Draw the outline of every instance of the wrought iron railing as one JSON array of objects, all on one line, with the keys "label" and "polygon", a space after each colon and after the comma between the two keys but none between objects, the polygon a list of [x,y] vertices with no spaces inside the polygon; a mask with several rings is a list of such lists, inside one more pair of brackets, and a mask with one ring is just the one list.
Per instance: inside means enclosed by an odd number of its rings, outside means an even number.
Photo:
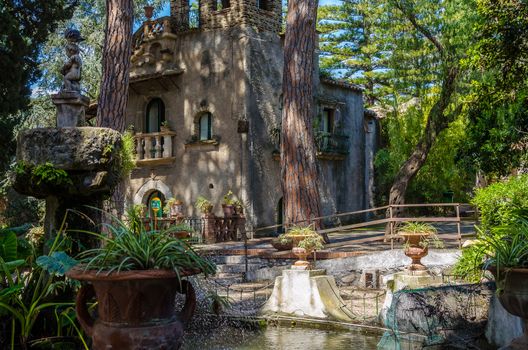
[{"label": "wrought iron railing", "polygon": [[318,152],[330,153],[349,154],[349,139],[348,135],[331,133],[319,131],[315,133],[315,139]]}]

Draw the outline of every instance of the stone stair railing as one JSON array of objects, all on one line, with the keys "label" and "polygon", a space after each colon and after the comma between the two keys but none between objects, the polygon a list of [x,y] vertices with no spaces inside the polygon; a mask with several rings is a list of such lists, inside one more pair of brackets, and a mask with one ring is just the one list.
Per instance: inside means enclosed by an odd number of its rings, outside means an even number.
[{"label": "stone stair railing", "polygon": [[136,147],[136,161],[140,166],[142,162],[145,162],[163,159],[168,160],[174,160],[173,154],[174,138],[176,133],[172,131],[161,131],[163,132],[149,133],[135,133]]}]

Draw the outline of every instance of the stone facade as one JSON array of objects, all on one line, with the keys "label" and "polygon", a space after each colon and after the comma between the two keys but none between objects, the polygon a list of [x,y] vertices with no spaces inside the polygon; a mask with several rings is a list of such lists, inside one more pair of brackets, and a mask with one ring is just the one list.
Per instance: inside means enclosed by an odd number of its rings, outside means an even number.
[{"label": "stone facade", "polygon": [[[192,205],[200,194],[210,199],[215,206],[215,212],[220,213],[220,201],[229,189],[245,204],[249,227],[259,227],[276,224],[281,219],[280,206],[281,198],[278,155],[281,114],[281,91],[283,58],[280,1],[272,0],[259,4],[254,0],[224,0],[222,9],[213,1],[201,2],[199,27],[190,24],[189,5],[185,0],[176,0],[171,3],[172,16],[147,23],[134,35],[135,49],[132,59],[130,94],[126,122],[134,126],[138,141],[138,168],[132,172],[128,189],[128,201],[133,204],[146,203],[151,192],[158,191],[166,198],[175,197],[184,201],[188,215],[200,215]],[[320,151],[318,155],[322,177],[321,191],[325,214],[365,209],[371,201],[371,165],[377,125],[363,110],[362,91],[359,87],[322,79],[315,73],[317,88],[315,118],[319,120],[325,116],[327,130],[319,136]],[[166,120],[172,132],[152,132],[147,124],[153,99],[162,100],[164,112],[160,117]],[[210,138],[200,134],[204,115],[210,115]]]}]

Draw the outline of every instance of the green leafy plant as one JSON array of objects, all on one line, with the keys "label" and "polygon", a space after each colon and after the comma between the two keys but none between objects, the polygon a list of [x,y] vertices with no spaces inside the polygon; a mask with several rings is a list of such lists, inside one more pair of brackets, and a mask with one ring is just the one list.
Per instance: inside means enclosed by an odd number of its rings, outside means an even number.
[{"label": "green leafy plant", "polygon": [[313,228],[313,226],[304,226],[306,227],[297,226],[291,227],[286,233],[279,235],[278,239],[281,244],[289,244],[293,242],[294,238],[299,237],[304,237],[299,241],[298,246],[307,250],[318,250],[324,248],[324,240]]},{"label": "green leafy plant", "polygon": [[121,172],[121,177],[125,177],[129,175],[132,170],[136,167],[135,154],[135,141],[133,133],[127,130],[121,137],[122,145],[119,156],[120,160]]},{"label": "green leafy plant", "polygon": [[486,230],[494,226],[499,226],[511,223],[517,220],[515,213],[519,210],[524,208],[528,208],[528,174],[524,174],[519,176],[513,176],[503,181],[497,182],[477,191],[472,201],[473,204],[478,207],[481,219],[482,228]]},{"label": "green leafy plant", "polygon": [[161,126],[165,128],[169,128],[169,124],[167,120],[164,120],[161,124]]},{"label": "green leafy plant", "polygon": [[[10,247],[16,252],[11,251],[11,255],[4,255],[0,257],[0,314],[9,315],[11,324],[11,336],[10,343],[12,350],[19,346],[26,348],[34,331],[35,322],[40,319],[43,312],[47,310],[53,310],[57,323],[57,335],[61,335],[65,332],[72,332],[80,339],[85,349],[89,349],[75,320],[75,316],[66,312],[67,309],[73,310],[74,301],[57,301],[56,295],[65,288],[73,288],[73,281],[63,279],[64,272],[76,264],[76,262],[59,249],[62,249],[64,241],[68,240],[63,231],[65,221],[63,221],[61,228],[50,247],[48,254],[37,258],[32,254],[25,259],[21,259],[9,261],[5,259],[20,257],[19,249],[22,245],[15,246],[9,234]],[[65,317],[70,319],[65,322]],[[18,346],[16,339],[18,334]]]},{"label": "green leafy plant", "polygon": [[144,215],[144,211],[146,210],[146,204],[135,204],[125,210],[125,221],[127,224],[129,229],[134,232],[139,233],[143,224],[142,220]]},{"label": "green leafy plant", "polygon": [[311,235],[305,238],[299,242],[298,246],[299,248],[303,248],[307,251],[311,251],[323,249],[324,247],[324,239],[318,234],[314,234],[316,235]]},{"label": "green leafy plant", "polygon": [[199,269],[206,275],[214,273],[216,269],[214,264],[194,251],[190,245],[183,241],[170,236],[170,229],[157,231],[146,231],[142,225],[138,233],[118,219],[112,216],[112,224],[107,226],[108,235],[94,232],[78,231],[98,237],[103,243],[102,247],[88,250],[80,253],[78,257],[84,268],[107,273],[134,270],[161,269],[173,270],[178,274],[183,270],[192,270]]},{"label": "green leafy plant", "polygon": [[33,168],[32,175],[38,185],[44,183],[52,185],[73,185],[72,181],[66,171],[62,169],[57,169],[51,162],[47,162],[43,164],[40,164]]},{"label": "green leafy plant", "polygon": [[180,224],[171,225],[167,230],[171,232],[187,232],[191,233],[194,232],[194,229],[188,225],[183,223],[178,223]]},{"label": "green leafy plant", "polygon": [[206,298],[210,303],[209,305],[210,311],[219,316],[221,312],[232,307],[232,301],[229,297],[225,296],[221,296],[215,291],[210,291],[206,294]]},{"label": "green leafy plant", "polygon": [[223,202],[221,202],[225,205],[234,205],[235,200],[233,197],[234,195],[232,191],[230,189],[223,197]]},{"label": "green leafy plant", "polygon": [[[419,245],[423,248],[430,247],[428,246],[432,245],[436,248],[443,248],[444,244],[438,237],[436,228],[430,224],[426,223],[418,222],[406,222],[398,229],[398,233],[408,235],[412,235],[421,236]],[[404,249],[406,249],[410,246],[407,240],[404,245]]]},{"label": "green leafy plant", "polygon": [[163,209],[163,213],[167,215],[170,215],[171,209],[172,206],[179,202],[181,202],[179,199],[172,197],[168,199],[167,198],[166,204]]},{"label": "green leafy plant", "polygon": [[487,231],[477,228],[478,235],[475,243],[464,250],[453,271],[455,275],[462,277],[473,282],[478,282],[482,276],[482,269],[486,269],[492,267],[496,269],[499,276],[503,270],[510,268],[528,268],[528,211],[525,210],[512,213],[511,223],[492,227]]},{"label": "green leafy plant", "polygon": [[205,214],[210,213],[213,207],[213,206],[209,200],[202,196],[199,196],[196,201],[195,206],[199,211]]}]

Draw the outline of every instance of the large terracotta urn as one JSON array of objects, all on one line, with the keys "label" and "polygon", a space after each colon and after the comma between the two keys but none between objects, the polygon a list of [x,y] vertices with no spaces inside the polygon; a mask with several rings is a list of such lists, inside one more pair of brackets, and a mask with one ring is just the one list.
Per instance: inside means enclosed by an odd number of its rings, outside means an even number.
[{"label": "large terracotta urn", "polygon": [[411,258],[412,262],[407,268],[409,271],[414,272],[422,271],[424,272],[428,270],[421,262],[421,258],[425,257],[428,253],[428,247],[420,245],[421,240],[426,238],[430,235],[426,233],[421,234],[413,233],[403,231],[398,234],[405,239],[405,245],[404,254],[410,258]]},{"label": "large terracotta urn", "polygon": [[[191,283],[185,280],[180,280],[174,271],[166,270],[147,270],[129,271],[106,274],[105,272],[98,273],[95,271],[76,268],[67,273],[68,277],[84,282],[78,293],[76,301],[76,310],[79,322],[86,333],[91,337],[93,342],[92,349],[96,350],[111,349],[121,350],[158,349],[179,349],[182,343],[184,326],[192,316],[196,305],[195,293]],[[186,298],[183,310],[179,314],[175,310],[175,297],[177,292],[185,294]],[[88,310],[87,304],[94,296],[97,301],[97,318],[93,318]],[[198,273],[198,271],[181,271],[180,277],[187,276]]]},{"label": "large terracotta urn", "polygon": [[514,339],[509,346],[508,349],[514,350],[521,349],[528,349],[528,269],[518,268],[508,268],[500,269],[498,274],[496,268],[490,268],[490,271],[494,274],[497,285],[498,291],[497,295],[500,302],[504,309],[510,313],[523,319],[525,323],[525,330],[522,336]]}]

